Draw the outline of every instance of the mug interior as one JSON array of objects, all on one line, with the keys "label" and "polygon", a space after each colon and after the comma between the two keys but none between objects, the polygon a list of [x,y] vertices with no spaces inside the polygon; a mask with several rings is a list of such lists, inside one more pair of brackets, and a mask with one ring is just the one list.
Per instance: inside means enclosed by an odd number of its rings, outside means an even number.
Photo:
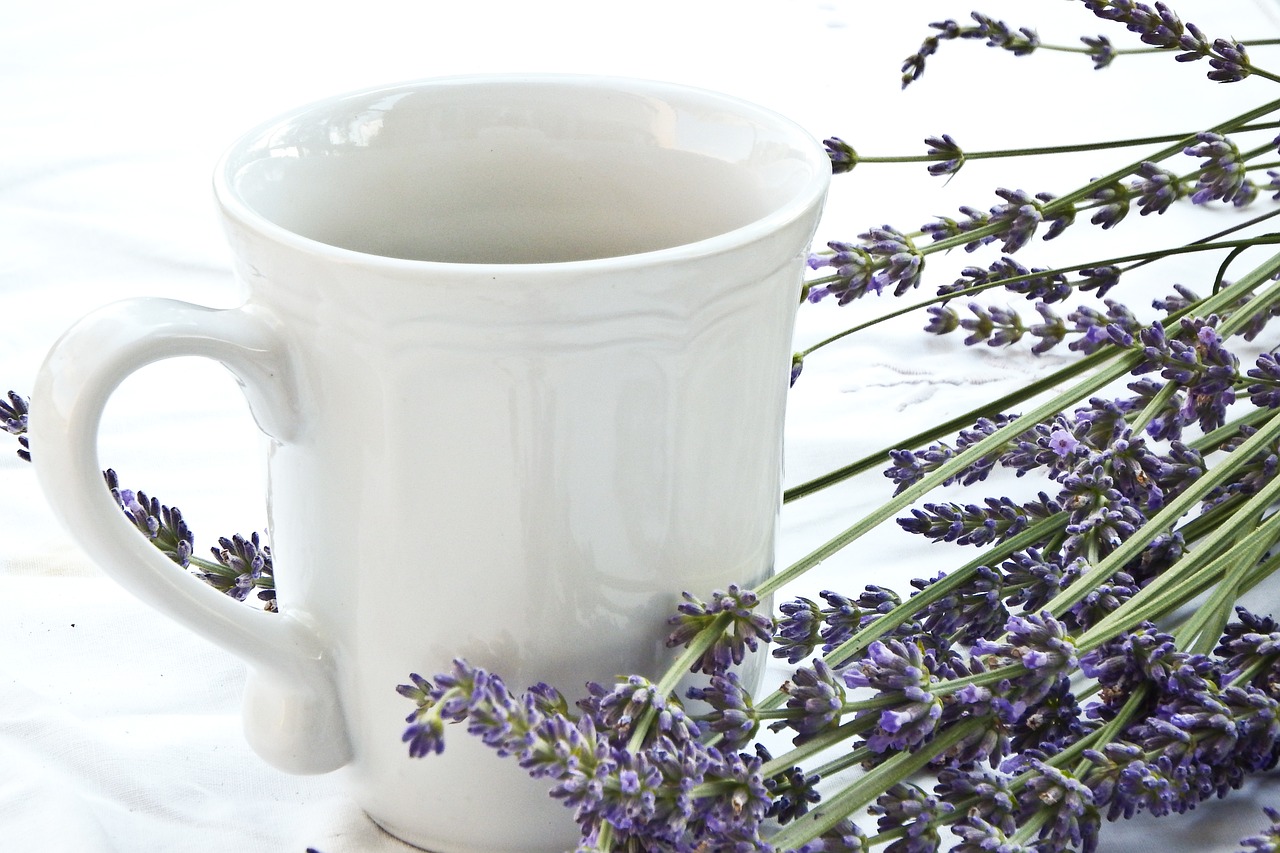
[{"label": "mug interior", "polygon": [[519,78],[430,81],[357,94],[323,102],[248,135],[229,152],[219,173],[221,200],[301,238],[368,255],[446,263],[499,264],[572,262],[653,252],[713,239],[794,207],[797,214],[825,185],[830,168],[820,146],[806,132],[775,114],[729,98],[679,87],[630,81]]}]

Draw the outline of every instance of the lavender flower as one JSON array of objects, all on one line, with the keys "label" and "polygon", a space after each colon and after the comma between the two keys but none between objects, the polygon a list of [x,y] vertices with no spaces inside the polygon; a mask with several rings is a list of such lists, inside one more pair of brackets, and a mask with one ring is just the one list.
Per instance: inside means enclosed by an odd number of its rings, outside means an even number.
[{"label": "lavender flower", "polygon": [[1225,39],[1214,39],[1210,64],[1213,70],[1207,74],[1208,78],[1217,82],[1238,82],[1251,74],[1251,68],[1245,44]]},{"label": "lavender flower", "polygon": [[1183,413],[1184,418],[1197,420],[1203,430],[1208,431],[1225,423],[1227,407],[1235,401],[1235,385],[1239,378],[1238,358],[1224,346],[1215,328],[1218,318],[1214,316],[1206,319],[1184,318],[1181,322],[1182,331],[1192,342],[1171,338],[1165,334],[1163,327],[1158,321],[1140,332],[1144,359],[1133,371],[1138,374],[1159,370],[1162,377],[1183,387],[1187,392],[1187,401]]},{"label": "lavender flower", "polygon": [[927,334],[944,335],[949,333],[960,327],[960,317],[954,309],[946,305],[930,305],[926,310],[930,317],[928,324],[923,328]]},{"label": "lavender flower", "polygon": [[668,621],[675,627],[667,639],[667,647],[687,646],[702,632],[723,618],[727,618],[727,626],[721,631],[712,644],[692,665],[691,671],[714,675],[723,674],[731,665],[742,664],[747,652],[757,650],[762,642],[766,644],[772,639],[773,623],[771,619],[755,612],[759,599],[755,593],[733,584],[725,591],[714,591],[711,603],[705,603],[688,592],[683,593],[684,602],[677,608],[679,612]]},{"label": "lavender flower", "polygon": [[953,19],[929,25],[938,33],[927,37],[917,52],[906,59],[902,66],[902,87],[905,88],[923,75],[926,58],[936,53],[941,40],[970,39],[984,40],[988,46],[1001,48],[1019,56],[1029,55],[1040,45],[1039,38],[1033,30],[1023,27],[1015,31],[1003,22],[973,11],[970,16],[976,23],[972,26],[961,26]]},{"label": "lavender flower", "polygon": [[1095,190],[1091,197],[1097,204],[1095,211],[1090,221],[1095,225],[1099,225],[1105,230],[1112,228],[1125,218],[1129,209],[1129,193],[1126,187],[1118,181]]},{"label": "lavender flower", "polygon": [[1012,555],[1001,567],[1004,573],[1006,587],[1016,590],[1006,600],[1007,605],[1020,607],[1029,612],[1038,612],[1069,583],[1082,573],[1083,561],[1078,559],[1064,565],[1061,558],[1047,555],[1038,549],[1033,548]]},{"label": "lavender flower", "polygon": [[813,655],[820,641],[823,624],[823,615],[821,607],[815,602],[807,598],[799,597],[794,600],[782,603],[779,607],[782,617],[775,626],[772,656],[785,659],[793,665]]},{"label": "lavender flower", "polygon": [[1243,607],[1237,607],[1235,611],[1239,621],[1229,623],[1225,628],[1215,653],[1225,658],[1225,679],[1232,682],[1248,674],[1252,674],[1251,684],[1280,699],[1280,648],[1280,625],[1273,617],[1256,615]]},{"label": "lavender flower", "polygon": [[1271,825],[1258,835],[1254,835],[1241,839],[1240,843],[1243,849],[1239,853],[1280,853],[1280,811],[1270,807],[1264,807],[1263,810]]},{"label": "lavender flower", "polygon": [[26,435],[29,419],[29,401],[11,390],[7,394],[7,402],[0,398],[0,423],[6,432],[18,437],[19,447],[17,455],[26,462],[31,462],[29,443]]},{"label": "lavender flower", "polygon": [[1032,749],[1058,749],[1076,741],[1088,729],[1081,717],[1081,709],[1072,690],[1069,679],[1065,676],[1057,679],[1045,695],[1038,701],[1025,709],[1012,726],[1011,747],[1016,753]]},{"label": "lavender flower", "polygon": [[1183,149],[1188,156],[1207,158],[1200,164],[1200,176],[1190,200],[1195,204],[1204,204],[1215,199],[1233,203],[1244,190],[1246,167],[1234,142],[1220,134],[1206,131],[1196,135],[1197,143]]},{"label": "lavender flower", "polygon": [[1144,162],[1139,168],[1137,173],[1141,178],[1130,183],[1129,191],[1139,205],[1140,215],[1145,216],[1151,213],[1163,214],[1182,194],[1182,185],[1177,175],[1150,162]]},{"label": "lavender flower", "polygon": [[144,493],[121,488],[115,471],[109,468],[103,475],[114,499],[134,526],[170,559],[184,567],[189,565],[193,547],[193,535],[177,507],[164,506],[157,499],[149,497]]},{"label": "lavender flower", "polygon": [[872,281],[875,271],[874,260],[864,247],[844,242],[830,242],[828,246],[832,255],[812,255],[809,260],[810,269],[829,267],[836,270],[830,280],[818,287],[811,287],[807,298],[811,302],[817,302],[829,295],[835,295],[840,306],[865,295],[869,291],[879,292],[879,286]]},{"label": "lavender flower", "polygon": [[721,736],[721,746],[725,749],[740,749],[748,745],[759,730],[760,719],[753,705],[751,693],[733,671],[712,677],[706,687],[689,687],[687,697],[692,700],[705,702],[712,708],[711,712],[702,718],[705,728]]},{"label": "lavender flower", "polygon": [[871,849],[867,838],[862,829],[848,819],[843,819],[834,826],[813,840],[796,849],[795,853],[868,853]]},{"label": "lavender flower", "polygon": [[592,719],[598,732],[607,732],[614,746],[624,746],[631,735],[634,726],[647,716],[652,715],[654,722],[648,733],[649,738],[659,735],[678,745],[696,739],[699,731],[697,723],[690,719],[676,700],[670,700],[656,690],[653,683],[639,675],[632,675],[610,687],[592,682],[587,685],[588,695],[577,704]]},{"label": "lavender flower", "polygon": [[1016,825],[1014,819],[1017,809],[1017,802],[1006,775],[977,765],[947,765],[938,770],[934,793],[941,799],[957,807],[962,806],[966,809],[969,819],[978,818],[1007,834],[1015,831]]},{"label": "lavender flower", "polygon": [[1074,641],[1067,631],[1066,626],[1047,611],[1010,617],[1005,626],[1009,641],[1002,643],[981,640],[974,644],[974,654],[984,656],[987,667],[992,669],[1020,663],[1026,672],[1016,677],[1005,695],[1011,700],[1018,699],[1030,705],[1043,700],[1054,687],[1060,678],[1068,674],[1077,664]]},{"label": "lavender flower", "polygon": [[1280,360],[1274,351],[1258,355],[1255,367],[1248,370],[1247,376],[1255,381],[1247,387],[1247,391],[1253,404],[1261,408],[1280,408]]},{"label": "lavender flower", "polygon": [[789,717],[772,726],[775,731],[790,728],[797,732],[793,742],[798,745],[840,725],[845,699],[845,692],[836,675],[821,659],[816,659],[810,667],[798,667],[782,690],[789,696],[786,707],[794,712],[794,716]]},{"label": "lavender flower", "polygon": [[[955,449],[945,444],[936,444],[917,452],[905,449],[890,451],[890,457],[893,463],[883,474],[898,484],[895,494],[899,493],[928,473],[935,470],[961,450],[983,440],[1013,420],[1012,416],[1002,415],[994,419],[980,418],[971,430],[961,430],[957,437]],[[945,481],[944,486],[959,482],[968,485],[984,480],[999,459],[999,451],[994,451],[991,455],[982,457],[970,466]]]},{"label": "lavender flower", "polygon": [[1094,291],[1096,296],[1102,297],[1119,283],[1121,269],[1113,265],[1084,268],[1079,271],[1082,279],[1078,288],[1083,291]]},{"label": "lavender flower", "polygon": [[[807,774],[798,766],[794,766],[763,781],[773,803],[766,813],[766,817],[773,818],[781,825],[785,825],[808,812],[811,805],[818,803],[822,799],[817,787],[822,778],[816,774]],[[771,757],[763,746],[757,744],[757,754],[761,760],[767,762]]]},{"label": "lavender flower", "polygon": [[1070,331],[1083,336],[1069,344],[1069,349],[1092,353],[1107,345],[1131,346],[1133,342],[1134,335],[1141,332],[1145,327],[1124,304],[1105,298],[1104,305],[1108,310],[1104,313],[1084,305],[1067,315],[1067,320],[1075,325]]},{"label": "lavender flower", "polygon": [[961,838],[961,843],[951,848],[951,853],[1038,853],[1037,847],[1024,845],[1011,840],[1004,830],[989,823],[980,817],[969,815],[956,822],[952,827],[952,831]]},{"label": "lavender flower", "polygon": [[[218,565],[196,574],[215,588],[240,601],[244,601],[257,585],[273,575],[273,569],[270,547],[260,541],[259,535],[255,531],[248,540],[238,534],[231,538],[220,537],[219,547],[210,549]],[[258,594],[266,600],[274,600],[274,588]]]},{"label": "lavender flower", "polygon": [[851,663],[843,674],[846,685],[852,688],[866,687],[877,691],[877,697],[892,699],[895,704],[877,714],[873,711],[858,711],[857,718],[877,717],[876,729],[867,737],[867,745],[873,751],[879,753],[889,750],[906,750],[918,744],[933,733],[942,713],[941,699],[929,691],[932,682],[931,661],[917,644],[894,640],[871,642],[866,657]]},{"label": "lavender flower", "polygon": [[1029,522],[1029,516],[1023,507],[1006,497],[984,499],[983,505],[950,503],[928,503],[919,508],[912,509],[910,517],[897,518],[898,525],[908,532],[925,536],[932,541],[945,541],[965,545],[982,546],[1009,538],[1024,530]]},{"label": "lavender flower", "polygon": [[[921,225],[921,232],[927,235],[935,242],[956,237],[962,234],[985,226],[989,220],[989,214],[971,207],[963,206],[959,210],[966,218],[962,220],[956,220],[943,216],[935,217],[935,221]],[[988,235],[977,238],[964,246],[966,252],[971,252],[993,241],[994,237]]]},{"label": "lavender flower", "polygon": [[1065,339],[1067,331],[1064,321],[1043,301],[1035,303],[1035,307],[1044,322],[1033,324],[1026,330],[1039,341],[1031,349],[1033,354],[1040,355],[1055,347]]},{"label": "lavender flower", "polygon": [[1004,199],[1006,203],[992,207],[990,221],[1001,226],[1002,251],[1010,255],[1023,247],[1030,241],[1039,225],[1044,219],[1043,202],[1047,200],[1044,194],[1033,196],[1020,190],[1001,189],[996,190],[997,195]]},{"label": "lavender flower", "polygon": [[[973,580],[961,588],[929,605],[920,614],[923,629],[933,635],[953,637],[955,642],[970,644],[980,639],[997,636],[1009,615],[1003,603],[1003,575],[987,567],[977,567],[974,572]],[[911,582],[913,586],[922,591],[943,578],[945,574],[940,574],[931,581],[916,579]]]},{"label": "lavender flower", "polygon": [[840,174],[850,172],[858,163],[858,156],[855,150],[845,141],[837,137],[832,137],[824,140],[824,145],[831,161],[833,174]]},{"label": "lavender flower", "polygon": [[968,307],[974,317],[961,319],[960,326],[970,333],[964,340],[965,345],[973,345],[984,341],[990,346],[1009,346],[1021,339],[1026,329],[1017,313],[1011,309],[995,306],[985,309],[976,303],[970,303]]},{"label": "lavender flower", "polygon": [[[991,264],[987,275],[982,279],[982,283],[1002,283],[1006,290],[1031,298],[1038,298],[1050,303],[1062,301],[1072,293],[1072,287],[1068,284],[1066,276],[1061,273],[1052,273],[1042,268],[1027,268],[1011,257],[1004,256]],[[961,275],[971,276],[976,272],[973,268],[966,268]],[[974,283],[979,283],[975,276]]]},{"label": "lavender flower", "polygon": [[1080,40],[1089,48],[1088,54],[1093,61],[1095,70],[1100,70],[1109,66],[1115,58],[1115,50],[1110,40],[1104,35],[1099,35],[1095,37],[1082,36]]},{"label": "lavender flower", "polygon": [[879,294],[885,286],[894,285],[894,296],[900,296],[908,290],[918,287],[924,264],[924,256],[914,245],[910,238],[890,226],[886,225],[879,228],[873,228],[858,237],[863,241],[862,249],[876,260],[877,270],[872,276],[869,287]]},{"label": "lavender flower", "polygon": [[953,811],[952,805],[928,794],[914,784],[898,783],[882,794],[868,810],[871,814],[878,815],[877,825],[881,832],[893,830],[905,830],[905,834],[885,849],[894,853],[931,853],[939,849],[941,825]]},{"label": "lavender flower", "polygon": [[965,154],[950,135],[944,134],[940,137],[930,137],[925,140],[925,144],[929,146],[928,156],[941,158],[938,162],[932,163],[928,168],[928,173],[935,176],[954,175],[965,164]]},{"label": "lavender flower", "polygon": [[1028,763],[1035,774],[1028,782],[1019,799],[1023,821],[1038,812],[1049,812],[1051,816],[1039,831],[1039,837],[1052,850],[1080,849],[1082,853],[1093,853],[1097,847],[1100,818],[1092,802],[1092,793],[1089,788],[1069,774],[1034,758]]},{"label": "lavender flower", "polygon": [[[691,739],[679,744],[659,735],[649,747],[632,753],[613,744],[597,730],[597,713],[585,714],[575,720],[563,714],[564,700],[545,687],[531,689],[522,700],[511,693],[497,676],[458,660],[451,671],[429,680],[416,675],[397,692],[416,703],[403,736],[412,756],[421,757],[443,750],[445,725],[465,723],[468,731],[502,755],[511,755],[533,776],[555,781],[550,794],[572,810],[587,843],[606,825],[625,850],[632,841],[692,850],[706,839],[760,846],[759,825],[773,804],[760,772],[761,759],[709,748]],[[614,703],[600,699],[594,709],[618,710],[634,705],[632,700]],[[604,695],[635,697],[637,685],[629,682]]]},{"label": "lavender flower", "polygon": [[822,649],[824,653],[829,653],[853,636],[856,631],[863,627],[879,613],[884,611],[884,601],[878,598],[875,603],[868,603],[868,597],[876,597],[869,592],[873,588],[868,586],[868,592],[855,601],[830,590],[820,592],[820,596],[828,605],[821,610],[824,626],[819,633],[823,644]]}]

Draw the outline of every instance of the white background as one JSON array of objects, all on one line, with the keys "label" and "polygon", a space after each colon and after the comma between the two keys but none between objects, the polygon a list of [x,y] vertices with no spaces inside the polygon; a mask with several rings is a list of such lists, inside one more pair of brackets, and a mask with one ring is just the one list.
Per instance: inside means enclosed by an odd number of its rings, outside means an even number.
[{"label": "white background", "polygon": [[[7,6],[0,15],[0,386],[27,394],[44,353],[64,328],[96,306],[135,295],[161,295],[224,307],[240,299],[207,188],[213,162],[238,133],[288,108],[335,93],[398,80],[476,72],[563,71],[658,78],[720,90],[786,113],[820,137],[839,134],[867,155],[924,153],[923,137],[949,132],[969,151],[1197,130],[1280,93],[1263,79],[1222,87],[1204,81],[1205,64],[1178,66],[1167,57],[1122,58],[1107,72],[1093,72],[1085,57],[1044,53],[1020,59],[970,43],[945,43],[922,80],[901,93],[898,68],[938,19],[966,17],[971,7],[948,2],[873,3],[850,0],[415,3],[372,0],[353,5],[235,0],[204,4],[128,1],[109,4],[53,0]],[[378,832],[342,795],[342,776],[286,777],[259,763],[240,739],[238,709],[242,665],[149,612],[108,581],[51,520],[28,467],[0,443],[0,850],[13,851],[389,851],[408,849]],[[799,482],[1017,387],[1063,362],[979,349],[960,352],[958,339],[925,339],[915,318],[857,337],[812,357],[792,396],[788,438],[788,482]],[[232,380],[218,366],[183,360],[149,368],[128,381],[112,401],[101,436],[102,457],[130,484],[183,508],[204,550],[220,536],[261,528],[265,520],[260,444]],[[948,184],[926,176],[923,166],[864,166],[836,180],[819,239],[852,239],[867,226],[889,223],[907,231],[962,204],[988,207],[996,185],[1060,193],[1131,158],[1115,153],[994,168],[974,162]],[[1227,850],[1266,823],[1257,804],[1278,801],[1276,780],[1266,777],[1241,798],[1205,805],[1189,818],[1104,828],[1104,849]],[[835,588],[853,594],[869,581],[897,585],[945,566],[951,551],[925,548],[888,528],[820,567],[796,591]],[[848,525],[888,493],[888,481],[876,475],[783,510],[782,566]],[[1094,19],[1079,2],[1004,0],[976,7],[1061,44],[1101,31],[1129,44],[1120,28]],[[1280,6],[1249,0],[1187,0],[1176,7],[1212,36],[1270,37],[1280,30]],[[1026,252],[1025,264],[1048,265],[1068,251],[1101,257],[1168,241],[1143,220]],[[802,309],[797,348],[884,309],[882,303]],[[1171,233],[1184,240],[1229,219],[1219,212],[1174,225]],[[1196,264],[1152,283],[1193,282]],[[1280,70],[1280,54],[1258,50],[1258,62]],[[931,261],[935,271],[966,259]]]}]

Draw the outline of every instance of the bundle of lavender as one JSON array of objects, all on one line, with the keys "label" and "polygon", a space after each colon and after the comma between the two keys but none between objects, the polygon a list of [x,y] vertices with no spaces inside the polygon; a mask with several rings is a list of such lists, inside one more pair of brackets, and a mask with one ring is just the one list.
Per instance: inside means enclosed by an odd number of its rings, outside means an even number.
[{"label": "bundle of lavender", "polygon": [[[884,505],[756,588],[685,593],[669,634],[676,661],[657,681],[631,675],[573,702],[544,684],[514,693],[498,675],[456,660],[453,670],[398,687],[413,704],[403,736],[411,755],[429,758],[455,736],[474,735],[545,782],[581,827],[580,851],[891,851],[1092,851],[1105,820],[1184,812],[1240,787],[1249,774],[1272,770],[1280,757],[1280,622],[1236,603],[1279,567],[1280,369],[1272,320],[1280,313],[1280,251],[1245,269],[1244,250],[1280,243],[1267,226],[1277,207],[1184,245],[1052,268],[1029,268],[1012,257],[1035,241],[1084,227],[1117,228],[1135,206],[1142,217],[1185,206],[1250,207],[1266,192],[1280,199],[1280,99],[1210,127],[1178,135],[1089,146],[998,152],[966,152],[948,135],[928,139],[925,155],[879,160],[924,161],[932,174],[949,177],[973,159],[1138,145],[1144,154],[1065,196],[998,188],[999,204],[936,218],[913,232],[878,226],[812,257],[806,299],[846,304],[873,294],[919,294],[932,256],[955,249],[999,255],[888,316],[917,311],[930,335],[964,334],[966,343],[1074,351],[1067,365],[1021,390],[788,491],[790,501],[879,466],[890,480]],[[1081,0],[1085,9],[1141,42],[1122,49],[1103,33],[1066,48],[982,15],[941,23],[904,66],[904,86],[916,80],[943,41],[970,38],[1021,56],[1048,49],[1082,52],[1100,69],[1122,53],[1165,53],[1178,62],[1205,62],[1215,82],[1280,78],[1253,64],[1247,42],[1210,38],[1161,3]],[[783,600],[776,615],[760,604],[879,525],[895,521],[905,532],[970,549],[954,569],[897,591],[875,585]],[[196,559],[182,514],[108,480],[124,511],[158,546],[230,595],[272,597],[270,550],[255,536],[221,540],[212,561]],[[1145,323],[1116,298],[1132,270],[1190,253],[1217,253],[1221,266],[1207,281],[1175,285],[1153,304],[1161,319]],[[1001,468],[1044,481],[1034,500],[976,496],[969,503],[928,499],[942,485],[978,490]],[[755,697],[735,675],[734,665],[767,647],[793,668],[780,690]],[[1280,812],[1267,809],[1258,834],[1240,843],[1254,853],[1280,850]],[[846,172],[869,160],[835,138],[827,141],[835,173]],[[26,402],[12,392],[0,412],[9,433],[25,433]],[[763,729],[791,734],[794,747],[776,756],[757,741]],[[812,352],[870,324],[866,322],[796,355],[793,383]],[[996,289],[1027,306],[1022,311],[981,301]],[[705,686],[676,692],[687,672],[703,673]],[[689,698],[710,712],[686,711]]]}]

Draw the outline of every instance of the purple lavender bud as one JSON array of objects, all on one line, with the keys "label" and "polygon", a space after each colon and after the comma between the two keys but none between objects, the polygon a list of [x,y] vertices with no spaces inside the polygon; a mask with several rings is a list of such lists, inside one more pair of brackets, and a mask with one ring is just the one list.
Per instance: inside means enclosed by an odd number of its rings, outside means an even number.
[{"label": "purple lavender bud", "polygon": [[1061,301],[1071,294],[1072,289],[1063,273],[1050,273],[1042,268],[1028,268],[1009,257],[1002,257],[991,264],[987,272],[970,267],[962,271],[962,275],[971,279],[974,284],[993,284],[1002,283],[1006,290],[1033,298],[1041,298],[1049,303]]},{"label": "purple lavender bud", "polygon": [[[932,635],[952,637],[955,642],[970,644],[980,639],[998,636],[1009,615],[1002,600],[1004,580],[1000,573],[981,565],[975,570],[973,579],[969,583],[926,607],[920,614],[923,629]],[[916,579],[910,582],[914,588],[924,590],[946,576],[941,574],[930,581]]]},{"label": "purple lavender bud", "polygon": [[984,308],[977,303],[972,302],[967,305],[974,318],[965,318],[960,321],[960,326],[970,333],[964,340],[965,346],[971,346],[986,341],[994,331],[995,325],[993,318]]},{"label": "purple lavender bud", "polygon": [[1003,240],[1002,251],[1008,254],[1012,254],[1030,242],[1043,217],[1040,201],[1021,190],[1010,190],[1001,188],[995,191],[1007,203],[991,207],[991,221],[1003,225],[1001,236]]},{"label": "purple lavender bud", "polygon": [[799,353],[793,354],[790,370],[789,386],[793,386],[801,375],[803,368],[803,354]]},{"label": "purple lavender bud", "polygon": [[[958,230],[961,234],[984,227],[990,223],[992,218],[991,214],[966,206],[962,206],[958,209],[966,218],[957,222]],[[985,245],[992,243],[998,239],[996,235],[987,235],[975,239],[964,246],[965,252],[972,252]]]},{"label": "purple lavender bud", "polygon": [[867,746],[875,752],[908,749],[933,734],[942,712],[942,701],[927,690],[934,678],[931,672],[931,663],[918,644],[891,639],[886,641],[876,640],[868,647],[865,658],[852,662],[843,673],[844,684],[853,689],[864,687],[876,690],[878,698],[893,699],[893,705],[880,712],[865,710],[858,713],[859,718],[874,717],[878,727],[867,736]]},{"label": "purple lavender bud", "polygon": [[1150,213],[1163,214],[1182,194],[1182,187],[1177,175],[1150,162],[1144,162],[1137,172],[1141,179],[1131,182],[1129,189],[1131,194],[1137,199],[1141,215],[1145,216]]},{"label": "purple lavender bud", "polygon": [[794,715],[773,725],[773,729],[791,728],[797,732],[793,742],[798,745],[839,726],[845,701],[845,692],[836,675],[821,659],[816,659],[811,667],[800,667],[795,670],[789,682],[783,685],[782,690],[789,697],[786,706]]},{"label": "purple lavender bud", "polygon": [[1204,204],[1215,199],[1233,203],[1238,193],[1244,190],[1246,167],[1237,147],[1229,138],[1217,133],[1205,131],[1196,135],[1197,143],[1183,149],[1188,156],[1206,158],[1200,165],[1201,172],[1191,197],[1193,204]]},{"label": "purple lavender bud", "polygon": [[940,162],[932,163],[928,168],[928,172],[933,176],[954,175],[965,164],[965,155],[953,138],[944,133],[941,137],[930,137],[925,140],[925,144],[929,146],[928,156],[939,158]]},{"label": "purple lavender bud", "polygon": [[858,236],[863,242],[860,248],[874,260],[878,269],[872,275],[866,287],[878,293],[887,285],[894,285],[894,295],[900,296],[908,290],[918,286],[924,263],[924,257],[914,245],[909,237],[886,224],[879,228],[873,228]]},{"label": "purple lavender bud", "polygon": [[1272,170],[1268,170],[1267,174],[1269,181],[1262,189],[1269,192],[1274,191],[1273,200],[1280,199],[1280,171]]},{"label": "purple lavender bud", "polygon": [[922,233],[929,235],[934,242],[957,236],[962,232],[960,223],[948,217],[935,217],[936,221],[923,224],[920,229]]},{"label": "purple lavender bud", "polygon": [[1084,853],[1093,853],[1097,846],[1100,818],[1092,802],[1093,796],[1091,790],[1072,776],[1039,760],[1034,759],[1029,763],[1035,773],[1019,796],[1023,817],[1050,811],[1052,817],[1040,828],[1039,837],[1049,850],[1079,849]]},{"label": "purple lavender bud", "polygon": [[986,666],[990,668],[1019,663],[1027,670],[1015,679],[1005,698],[1020,700],[1030,705],[1044,699],[1060,677],[1066,676],[1077,663],[1074,642],[1067,632],[1065,624],[1055,618],[1047,610],[1036,614],[1010,617],[1005,626],[1009,641],[1001,644],[979,639],[973,646],[974,655],[987,657]]},{"label": "purple lavender bud", "polygon": [[1263,808],[1264,813],[1271,824],[1259,834],[1246,837],[1240,840],[1240,844],[1243,849],[1240,853],[1280,853],[1280,811],[1268,806]]},{"label": "purple lavender bud", "polygon": [[169,558],[183,567],[187,567],[193,552],[194,536],[178,508],[162,505],[155,497],[149,497],[144,493],[120,488],[117,474],[113,469],[103,471],[106,484],[117,504],[133,525]]},{"label": "purple lavender bud", "polygon": [[843,140],[837,137],[833,137],[823,141],[831,161],[833,174],[840,174],[850,172],[858,163],[858,156],[855,150]]},{"label": "purple lavender bud", "polygon": [[743,748],[751,743],[759,728],[759,717],[754,708],[750,692],[733,671],[720,676],[714,676],[707,687],[690,687],[687,693],[688,698],[707,703],[713,711],[704,718],[706,728],[721,735],[722,748],[731,750]]},{"label": "purple lavender bud", "polygon": [[766,644],[772,639],[773,627],[772,619],[754,612],[760,600],[753,591],[741,588],[734,583],[725,591],[714,591],[710,603],[705,603],[688,592],[681,593],[685,602],[678,606],[678,613],[667,621],[675,627],[666,641],[667,647],[686,646],[701,632],[708,629],[724,615],[729,616],[729,625],[719,634],[714,642],[691,666],[691,671],[715,675],[723,674],[730,666],[742,663],[748,651],[756,651],[762,643]]},{"label": "purple lavender bud", "polygon": [[864,611],[869,608],[860,600],[855,602],[844,596],[829,590],[820,591],[820,596],[828,605],[821,610],[824,624],[819,636],[823,643],[823,652],[828,653],[852,637],[855,632],[865,625],[869,617]]},{"label": "purple lavender bud", "polygon": [[813,655],[820,640],[820,635],[823,625],[823,615],[820,606],[811,600],[803,597],[799,597],[794,600],[782,603],[779,608],[782,615],[775,628],[772,656],[786,659],[789,663],[794,664]]},{"label": "purple lavender bud", "polygon": [[[822,778],[816,774],[806,774],[800,766],[794,766],[764,781],[765,786],[772,800],[772,804],[766,813],[766,817],[775,818],[780,825],[784,825],[807,813],[811,805],[818,803],[822,799],[817,787]],[[766,763],[772,758],[763,746],[757,743],[756,750],[759,758]]]},{"label": "purple lavender bud", "polygon": [[1261,408],[1280,408],[1280,359],[1275,351],[1260,354],[1255,363],[1256,366],[1247,372],[1247,376],[1255,381],[1247,387],[1247,391],[1253,404]]},{"label": "purple lavender bud", "polygon": [[220,537],[219,546],[210,550],[222,570],[213,570],[197,573],[198,577],[230,596],[242,601],[264,576],[271,576],[273,572],[270,548],[261,543],[259,536],[255,531],[248,540],[238,534],[231,538]]},{"label": "purple lavender bud", "polygon": [[0,424],[7,433],[18,437],[21,447],[18,451],[19,457],[26,461],[30,461],[29,446],[25,434],[28,428],[29,420],[29,401],[11,390],[7,394],[7,401],[0,398]]},{"label": "purple lavender bud", "polygon": [[841,820],[831,829],[823,833],[819,837],[795,849],[794,853],[868,853],[871,849],[864,831],[856,824],[846,818]]},{"label": "purple lavender bud", "polygon": [[1217,82],[1238,82],[1251,74],[1250,65],[1246,49],[1244,44],[1223,39],[1216,39],[1213,43],[1213,55],[1210,59],[1210,64],[1213,70],[1208,73],[1208,78]]},{"label": "purple lavender bud", "polygon": [[869,814],[878,815],[877,825],[880,831],[905,830],[901,839],[894,846],[895,853],[923,853],[940,849],[941,841],[939,831],[954,809],[952,805],[926,793],[916,785],[908,783],[896,783],[877,799],[868,809]]},{"label": "purple lavender bud", "polygon": [[1032,548],[1014,555],[1001,566],[1004,573],[1006,585],[1016,591],[1006,599],[1007,606],[1021,606],[1025,611],[1035,612],[1041,609],[1069,583],[1081,573],[1082,561],[1076,561],[1065,567],[1060,557],[1047,556],[1037,549]]},{"label": "purple lavender bud", "polygon": [[[1045,214],[1045,221],[1050,225],[1043,237],[1045,241],[1054,239],[1075,223],[1076,213],[1075,205],[1067,205],[1052,214]],[[1036,199],[1046,202],[1052,200],[1053,196],[1047,193],[1038,193]]]},{"label": "purple lavender bud", "polygon": [[1103,297],[1110,290],[1118,284],[1121,272],[1119,267],[1112,265],[1086,268],[1079,271],[1083,279],[1079,286],[1082,291],[1095,291],[1098,297]]},{"label": "purple lavender bud", "polygon": [[1125,218],[1129,209],[1129,193],[1122,183],[1116,182],[1107,186],[1101,187],[1092,194],[1091,199],[1099,204],[1090,220],[1092,224],[1099,225],[1105,230],[1112,228]]},{"label": "purple lavender bud", "polygon": [[1110,40],[1104,35],[1099,35],[1095,37],[1081,36],[1081,41],[1089,48],[1088,54],[1094,63],[1094,69],[1098,70],[1108,67],[1115,58],[1115,50]]},{"label": "purple lavender bud", "polygon": [[1032,348],[1032,352],[1037,355],[1043,354],[1059,344],[1064,340],[1067,332],[1066,326],[1061,317],[1052,310],[1047,303],[1041,301],[1036,303],[1035,308],[1045,322],[1030,325],[1027,331],[1034,337],[1039,339]]},{"label": "purple lavender bud", "polygon": [[930,319],[924,329],[927,334],[942,335],[948,334],[960,326],[960,319],[958,313],[948,305],[930,305],[927,309]]},{"label": "purple lavender bud", "polygon": [[961,839],[961,843],[951,848],[951,853],[1036,853],[1040,849],[1039,845],[1029,846],[1013,841],[1005,831],[978,816],[969,815],[954,823],[951,831]]}]

